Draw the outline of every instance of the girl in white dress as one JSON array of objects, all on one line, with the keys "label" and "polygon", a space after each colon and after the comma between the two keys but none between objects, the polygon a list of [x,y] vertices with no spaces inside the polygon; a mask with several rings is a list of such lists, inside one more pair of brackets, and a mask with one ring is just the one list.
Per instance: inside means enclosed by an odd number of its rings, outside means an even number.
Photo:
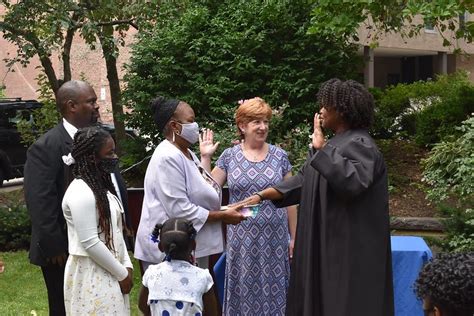
[{"label": "girl in white dress", "polygon": [[190,221],[183,219],[170,218],[162,225],[156,225],[151,237],[153,241],[158,242],[158,248],[166,254],[164,261],[159,264],[149,266],[144,275],[142,281],[143,285],[139,297],[139,308],[145,315],[160,316],[172,316],[190,315],[195,316],[207,315],[217,315],[215,296],[213,290],[213,281],[208,269],[202,269],[195,266],[192,252],[196,246],[196,231]]},{"label": "girl in white dress", "polygon": [[124,242],[122,230],[122,220],[123,208],[116,195],[110,174],[116,167],[118,159],[115,153],[115,143],[108,132],[98,127],[89,127],[80,130],[75,134],[72,152],[69,158],[73,162],[72,171],[74,179],[69,186],[63,198],[62,206],[68,229],[69,255],[65,269],[64,291],[66,314],[71,315],[130,315],[128,294],[132,286],[132,265]]}]

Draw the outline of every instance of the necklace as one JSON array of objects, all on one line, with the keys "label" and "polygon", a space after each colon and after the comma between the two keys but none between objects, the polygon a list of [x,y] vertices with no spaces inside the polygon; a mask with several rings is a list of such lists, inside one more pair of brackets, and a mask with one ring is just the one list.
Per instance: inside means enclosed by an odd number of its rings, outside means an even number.
[{"label": "necklace", "polygon": [[263,145],[261,149],[257,149],[257,152],[248,150],[246,147],[244,142],[242,148],[243,152],[247,155],[244,156],[248,157],[246,158],[254,162],[258,162],[262,160],[263,153],[264,155],[265,157],[266,155],[266,148],[265,144]]}]

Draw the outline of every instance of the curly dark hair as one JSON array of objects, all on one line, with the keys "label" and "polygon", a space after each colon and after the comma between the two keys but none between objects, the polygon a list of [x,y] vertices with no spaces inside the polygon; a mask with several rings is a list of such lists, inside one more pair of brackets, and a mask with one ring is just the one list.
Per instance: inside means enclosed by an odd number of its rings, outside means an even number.
[{"label": "curly dark hair", "polygon": [[192,241],[196,238],[197,233],[192,223],[186,219],[170,218],[162,224],[157,224],[153,231],[152,236],[155,240],[159,237],[159,242],[166,255],[168,260],[174,259],[175,260],[189,260],[192,249]]},{"label": "curly dark hair", "polygon": [[472,316],[474,312],[474,252],[468,253],[443,253],[439,254],[427,264],[424,267],[420,273],[415,283],[415,291],[418,297],[422,299],[429,299],[433,305],[440,309],[443,314],[462,316],[467,315]]},{"label": "curly dark hair", "polygon": [[350,128],[358,128],[367,129],[373,124],[374,108],[374,99],[370,92],[361,84],[353,80],[341,81],[340,79],[334,78],[327,81],[322,84],[317,95],[317,101],[321,107],[330,108],[334,108],[342,117],[347,124],[349,124]]},{"label": "curly dark hair", "polygon": [[104,233],[106,246],[113,251],[114,247],[111,232],[111,220],[110,207],[107,196],[107,190],[117,195],[109,173],[103,171],[97,166],[96,159],[100,150],[107,140],[111,135],[105,130],[100,127],[95,126],[93,127],[88,127],[78,130],[74,137],[73,148],[71,154],[75,160],[73,167],[72,173],[75,178],[81,179],[90,187],[94,194],[99,216],[99,233]]}]

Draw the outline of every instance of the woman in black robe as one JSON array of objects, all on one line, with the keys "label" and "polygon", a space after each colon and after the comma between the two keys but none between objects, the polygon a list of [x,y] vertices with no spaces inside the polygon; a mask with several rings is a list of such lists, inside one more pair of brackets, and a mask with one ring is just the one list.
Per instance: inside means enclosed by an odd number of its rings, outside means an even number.
[{"label": "woman in black robe", "polygon": [[[351,80],[347,81],[332,79],[323,84],[318,94],[318,102],[321,107],[320,113],[315,113],[312,146],[309,157],[298,174],[275,186],[259,192],[242,202],[244,204],[255,204],[264,199],[272,200],[279,207],[300,203],[294,255],[292,263],[286,315],[294,316],[389,316],[394,314],[388,203],[387,173],[383,157],[367,130],[372,123],[374,105],[372,96],[363,85]],[[321,127],[333,131],[334,137],[326,141]]]}]

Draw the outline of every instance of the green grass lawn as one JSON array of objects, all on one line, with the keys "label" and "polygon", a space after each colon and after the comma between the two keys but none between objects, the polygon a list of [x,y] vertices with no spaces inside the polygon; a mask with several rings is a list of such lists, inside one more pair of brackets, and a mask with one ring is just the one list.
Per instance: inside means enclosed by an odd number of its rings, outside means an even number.
[{"label": "green grass lawn", "polygon": [[[0,315],[4,316],[15,315],[48,315],[48,306],[46,289],[40,268],[29,263],[27,251],[19,251],[17,252],[0,252],[0,257],[5,263],[5,271],[0,274]],[[130,297],[131,315],[141,315],[137,307],[138,297],[138,293],[141,285],[140,274],[137,261],[132,258],[134,265],[134,286]]]}]

